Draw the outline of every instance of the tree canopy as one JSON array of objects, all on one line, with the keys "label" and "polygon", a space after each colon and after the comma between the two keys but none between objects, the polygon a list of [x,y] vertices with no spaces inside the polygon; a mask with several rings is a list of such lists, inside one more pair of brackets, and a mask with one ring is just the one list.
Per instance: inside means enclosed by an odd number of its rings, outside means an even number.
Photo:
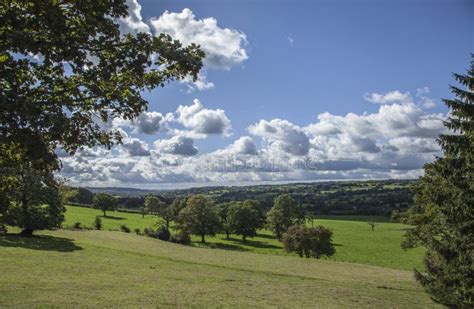
[{"label": "tree canopy", "polygon": [[189,233],[201,236],[201,242],[205,243],[205,236],[209,235],[213,236],[222,229],[217,210],[213,202],[207,197],[203,195],[196,195],[188,198],[185,208],[181,210],[178,221],[181,229]]},{"label": "tree canopy", "polygon": [[304,222],[304,215],[303,211],[295,200],[288,194],[283,194],[276,197],[274,201],[274,205],[272,209],[268,212],[267,217],[267,227],[280,239],[290,226],[295,224]]}]

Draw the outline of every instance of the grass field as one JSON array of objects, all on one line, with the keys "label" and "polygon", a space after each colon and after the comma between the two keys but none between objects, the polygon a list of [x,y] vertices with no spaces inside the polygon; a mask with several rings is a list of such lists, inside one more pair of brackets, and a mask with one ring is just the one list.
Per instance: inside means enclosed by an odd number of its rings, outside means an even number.
[{"label": "grass field", "polygon": [[411,272],[371,266],[285,256],[267,255],[243,252],[198,248],[173,244],[146,237],[119,232],[58,230],[41,232],[39,237],[24,238],[14,235],[0,236],[0,307],[118,307],[267,307],[296,308],[307,307],[345,307],[400,308],[431,307],[435,306],[414,280]]},{"label": "grass field", "polygon": [[[334,242],[336,246],[336,254],[328,260],[359,263],[405,270],[411,270],[415,267],[421,268],[424,250],[421,248],[405,251],[400,248],[400,244],[407,226],[392,223],[378,222],[373,233],[366,221],[372,218],[366,217],[353,217],[328,218],[314,220],[313,224],[323,225],[332,229],[334,233]],[[290,255],[284,251],[281,243],[269,232],[261,229],[257,237],[248,239],[244,244],[237,235],[232,235],[231,239],[227,240],[224,234],[213,237],[207,237],[207,245],[199,244],[199,237],[193,237],[194,246],[207,247],[274,255]],[[103,218],[104,229],[120,229],[120,225],[124,224],[132,229],[138,228],[142,230],[147,227],[156,227],[157,217],[148,215],[144,218],[138,214],[118,212],[108,212],[109,218]],[[95,216],[102,215],[101,211],[85,208],[68,206],[64,226],[71,226],[76,222],[81,222],[83,226],[92,226]],[[380,217],[374,221],[383,221]]]}]

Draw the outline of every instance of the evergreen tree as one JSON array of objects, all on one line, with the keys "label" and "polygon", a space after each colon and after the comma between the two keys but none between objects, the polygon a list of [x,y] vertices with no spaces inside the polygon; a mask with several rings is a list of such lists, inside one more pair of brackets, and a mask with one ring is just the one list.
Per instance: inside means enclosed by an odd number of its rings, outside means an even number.
[{"label": "evergreen tree", "polygon": [[422,245],[426,247],[427,251],[424,259],[425,271],[414,270],[416,278],[435,301],[451,307],[466,308],[474,308],[474,181],[473,177],[474,143],[474,55],[472,55],[471,66],[466,75],[454,74],[454,78],[461,84],[463,88],[451,86],[452,91],[456,98],[443,101],[450,109],[449,118],[445,121],[445,125],[452,133],[439,136],[438,142],[443,151],[444,156],[431,163],[425,165],[425,174],[415,188],[415,206],[408,212],[407,222],[416,226],[407,232],[405,241],[402,245],[406,248]]}]

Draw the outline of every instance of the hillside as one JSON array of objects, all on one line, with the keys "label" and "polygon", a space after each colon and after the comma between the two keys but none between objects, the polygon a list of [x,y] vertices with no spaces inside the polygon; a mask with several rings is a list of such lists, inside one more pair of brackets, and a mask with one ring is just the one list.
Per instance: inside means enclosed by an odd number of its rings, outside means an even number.
[{"label": "hillside", "polygon": [[[334,233],[334,242],[336,246],[336,254],[329,259],[336,261],[352,262],[412,271],[413,267],[421,268],[424,250],[420,248],[404,251],[400,246],[405,231],[408,226],[394,223],[378,222],[373,233],[366,222],[367,220],[376,221],[384,218],[366,217],[333,217],[329,216],[322,219],[317,219],[312,222],[308,221],[308,225],[323,225],[332,229]],[[207,238],[207,244],[203,245],[199,242],[199,238],[195,236],[193,245],[239,251],[244,251],[264,254],[281,255],[290,255],[284,251],[282,245],[269,231],[259,230],[257,237],[251,238],[244,242],[236,235],[232,235],[229,240],[222,234]],[[120,212],[108,212],[108,218],[102,218],[103,228],[107,230],[120,230],[120,225],[125,225],[133,231],[138,228],[141,232],[145,228],[156,228],[157,216],[146,215],[144,219],[140,214]],[[87,208],[68,206],[65,215],[66,219],[64,223],[64,227],[72,227],[75,222],[80,222],[83,227],[92,227],[95,216],[103,216],[101,211]]]},{"label": "hillside", "polygon": [[0,307],[69,307],[73,306],[92,307],[138,306],[143,307],[170,306],[225,307],[348,307],[434,307],[429,298],[414,281],[411,272],[364,265],[306,259],[288,256],[278,256],[182,246],[132,234],[104,231],[75,231],[59,230],[52,232],[43,232],[41,237],[23,238],[12,235],[0,237]]}]

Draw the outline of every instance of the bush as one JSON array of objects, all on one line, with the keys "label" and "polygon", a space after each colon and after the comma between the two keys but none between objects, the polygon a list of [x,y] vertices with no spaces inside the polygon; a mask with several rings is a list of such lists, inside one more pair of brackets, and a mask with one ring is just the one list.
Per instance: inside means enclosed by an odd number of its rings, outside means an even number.
[{"label": "bush", "polygon": [[332,239],[332,231],[322,226],[313,227],[309,228],[303,225],[293,225],[295,226],[290,226],[287,232],[283,237],[284,251],[297,253],[301,257],[305,256],[306,258],[312,257],[319,258],[323,255],[330,256],[336,252],[331,241]]},{"label": "bush", "polygon": [[156,237],[155,231],[153,229],[149,228],[145,228],[144,230],[144,234],[149,237]]},{"label": "bush", "polygon": [[0,235],[8,234],[7,233],[7,229],[6,225],[0,223]]},{"label": "bush", "polygon": [[130,228],[129,228],[125,225],[121,225],[120,229],[121,229],[122,232],[129,233],[131,232]]},{"label": "bush", "polygon": [[92,226],[94,226],[96,230],[101,230],[102,228],[102,221],[100,217],[98,216],[97,215],[94,221],[94,225]]},{"label": "bush", "polygon": [[135,228],[134,231],[137,235],[141,235],[141,232],[139,228]]},{"label": "bush", "polygon": [[180,231],[180,232],[173,234],[170,239],[171,242],[180,244],[185,245],[190,245],[191,243],[191,239],[189,234],[183,231]]},{"label": "bush", "polygon": [[156,233],[156,237],[161,240],[165,241],[169,241],[171,235],[169,229],[165,227],[167,226],[161,226]]},{"label": "bush", "polygon": [[75,230],[76,229],[82,229],[82,225],[81,222],[75,222],[73,226]]}]

